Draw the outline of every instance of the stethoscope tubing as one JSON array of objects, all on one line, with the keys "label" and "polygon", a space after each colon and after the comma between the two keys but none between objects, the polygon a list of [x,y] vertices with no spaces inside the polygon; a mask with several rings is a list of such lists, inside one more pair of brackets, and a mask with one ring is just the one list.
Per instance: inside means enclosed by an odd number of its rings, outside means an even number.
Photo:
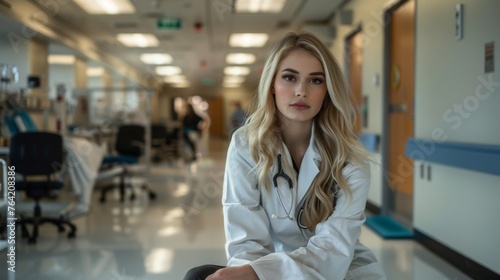
[{"label": "stethoscope tubing", "polygon": [[[281,206],[286,214],[286,216],[279,216],[276,214],[271,215],[274,218],[295,220],[294,216],[295,212],[296,202],[297,196],[293,189],[293,184],[292,180],[283,170],[282,165],[281,154],[278,154],[277,158],[278,166],[278,171],[273,177],[273,183],[276,190],[278,200]],[[287,183],[292,195],[292,202],[289,208],[285,207],[285,206],[281,197],[281,192],[278,186],[278,177],[282,177]]]}]

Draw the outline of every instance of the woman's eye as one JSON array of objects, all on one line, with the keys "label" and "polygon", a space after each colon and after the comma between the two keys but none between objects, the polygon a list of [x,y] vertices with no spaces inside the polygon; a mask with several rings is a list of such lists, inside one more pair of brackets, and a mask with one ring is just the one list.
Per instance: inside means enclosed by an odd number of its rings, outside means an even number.
[{"label": "woman's eye", "polygon": [[282,76],[283,80],[287,81],[290,82],[288,81],[293,81],[294,79],[295,78],[291,75],[286,75]]},{"label": "woman's eye", "polygon": [[323,82],[323,80],[318,78],[313,78],[315,79],[311,79],[311,83],[314,84],[322,84]]}]

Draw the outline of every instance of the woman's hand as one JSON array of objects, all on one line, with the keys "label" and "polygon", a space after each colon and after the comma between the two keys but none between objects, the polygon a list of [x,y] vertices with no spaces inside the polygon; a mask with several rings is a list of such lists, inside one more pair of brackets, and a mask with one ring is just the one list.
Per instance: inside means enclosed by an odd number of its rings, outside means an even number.
[{"label": "woman's hand", "polygon": [[206,280],[259,280],[259,279],[252,267],[249,265],[243,265],[245,266],[223,268],[217,271],[211,275],[206,278]]}]

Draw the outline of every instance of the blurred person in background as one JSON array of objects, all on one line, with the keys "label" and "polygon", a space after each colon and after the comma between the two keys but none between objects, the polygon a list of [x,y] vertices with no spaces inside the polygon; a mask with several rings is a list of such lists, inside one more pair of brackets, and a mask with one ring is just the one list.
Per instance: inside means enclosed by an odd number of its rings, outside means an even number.
[{"label": "blurred person in background", "polygon": [[235,109],[231,115],[230,127],[229,138],[230,139],[235,131],[242,126],[243,126],[246,120],[247,114],[243,108],[242,109],[242,105],[240,101],[236,101],[232,104],[235,106]]},{"label": "blurred person in background", "polygon": [[188,103],[186,108],[187,110],[182,120],[183,138],[186,143],[189,147],[191,149],[192,155],[190,159],[191,161],[195,161],[197,159],[196,154],[197,156],[197,141],[200,137],[205,123],[204,121],[205,119],[198,115],[195,111],[193,105]]}]

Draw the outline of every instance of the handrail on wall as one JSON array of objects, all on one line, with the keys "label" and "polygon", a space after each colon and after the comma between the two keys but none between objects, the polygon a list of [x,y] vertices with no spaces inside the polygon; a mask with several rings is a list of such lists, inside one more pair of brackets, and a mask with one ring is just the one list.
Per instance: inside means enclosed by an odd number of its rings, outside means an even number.
[{"label": "handrail on wall", "polygon": [[360,140],[368,151],[373,152],[377,152],[379,151],[378,147],[379,141],[379,135],[375,134],[363,133],[359,135],[359,138]]},{"label": "handrail on wall", "polygon": [[406,156],[414,160],[419,160],[433,162],[450,166],[496,175],[500,175],[500,145],[489,145],[454,142],[437,142],[431,139],[408,139],[406,146]]}]

